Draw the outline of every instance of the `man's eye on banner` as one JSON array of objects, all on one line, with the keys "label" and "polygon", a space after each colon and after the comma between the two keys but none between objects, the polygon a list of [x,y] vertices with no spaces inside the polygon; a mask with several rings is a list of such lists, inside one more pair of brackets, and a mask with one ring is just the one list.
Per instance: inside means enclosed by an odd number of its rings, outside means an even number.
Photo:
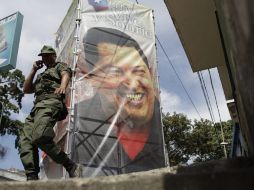
[{"label": "man's eye on banner", "polygon": [[96,11],[108,10],[106,9],[108,9],[108,1],[106,0],[88,0],[89,4],[93,6]]}]

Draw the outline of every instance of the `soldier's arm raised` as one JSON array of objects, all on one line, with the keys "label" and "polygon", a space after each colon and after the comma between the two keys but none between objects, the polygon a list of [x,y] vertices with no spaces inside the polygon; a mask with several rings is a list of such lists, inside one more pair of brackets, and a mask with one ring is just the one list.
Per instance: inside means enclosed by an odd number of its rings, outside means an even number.
[{"label": "soldier's arm raised", "polygon": [[26,94],[34,93],[34,87],[33,80],[36,73],[38,69],[42,68],[43,66],[43,65],[42,61],[38,61],[34,62],[33,66],[29,74],[24,83],[23,92]]}]

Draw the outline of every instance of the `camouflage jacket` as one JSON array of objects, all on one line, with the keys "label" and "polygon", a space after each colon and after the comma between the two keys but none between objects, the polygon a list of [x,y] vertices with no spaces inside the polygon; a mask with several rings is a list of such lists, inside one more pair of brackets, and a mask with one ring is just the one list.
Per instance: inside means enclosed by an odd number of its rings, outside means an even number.
[{"label": "camouflage jacket", "polygon": [[46,69],[43,73],[39,74],[35,82],[35,96],[37,97],[42,95],[46,95],[53,94],[56,88],[59,88],[61,83],[61,72],[65,71],[69,73],[70,77],[71,75],[71,70],[66,63],[61,62],[57,62],[55,66],[51,67]]}]

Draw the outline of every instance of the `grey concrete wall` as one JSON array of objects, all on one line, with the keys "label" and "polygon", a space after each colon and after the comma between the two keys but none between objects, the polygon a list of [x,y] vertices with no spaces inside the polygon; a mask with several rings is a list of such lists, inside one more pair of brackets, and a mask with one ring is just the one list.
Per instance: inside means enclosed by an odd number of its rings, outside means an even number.
[{"label": "grey concrete wall", "polygon": [[34,182],[8,182],[0,183],[0,190],[171,190],[228,190],[226,189],[235,190],[254,190],[254,158],[238,158],[236,159],[231,159],[224,161],[214,161],[195,165],[187,167],[171,168],[165,168],[143,172],[106,177],[84,178],[70,180],[32,181]]},{"label": "grey concrete wall", "polygon": [[254,190],[254,184],[253,177],[254,169],[248,169],[246,170],[241,170],[221,171],[212,173],[206,172],[196,172],[177,174],[172,174],[169,172],[145,173],[141,173],[138,175],[133,175],[133,174],[110,177],[103,177],[82,179],[50,181],[22,182],[16,182],[0,183],[0,190],[69,190],[141,190],[164,190],[168,189],[179,190],[226,190],[224,189],[237,190],[241,189],[248,190]]},{"label": "grey concrete wall", "polygon": [[235,92],[238,109],[240,116],[240,122],[242,130],[246,137],[249,147],[251,156],[254,154],[254,86],[254,24],[253,20],[254,16],[254,0],[230,0],[232,1],[224,0],[213,0],[215,1],[217,12],[218,10],[219,21],[222,29],[223,37],[225,43],[227,55],[229,62],[231,72],[233,77],[233,81],[235,85]]}]

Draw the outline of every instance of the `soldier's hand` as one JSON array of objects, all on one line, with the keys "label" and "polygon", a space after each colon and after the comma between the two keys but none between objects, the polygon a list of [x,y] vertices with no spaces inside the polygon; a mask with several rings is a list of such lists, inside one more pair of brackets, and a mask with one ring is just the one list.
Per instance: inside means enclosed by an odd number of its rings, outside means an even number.
[{"label": "soldier's hand", "polygon": [[33,63],[33,69],[36,71],[42,68],[43,66],[43,62],[40,60],[36,61]]},{"label": "soldier's hand", "polygon": [[63,87],[59,87],[58,89],[57,87],[54,93],[55,94],[65,94],[66,90],[67,89]]}]

